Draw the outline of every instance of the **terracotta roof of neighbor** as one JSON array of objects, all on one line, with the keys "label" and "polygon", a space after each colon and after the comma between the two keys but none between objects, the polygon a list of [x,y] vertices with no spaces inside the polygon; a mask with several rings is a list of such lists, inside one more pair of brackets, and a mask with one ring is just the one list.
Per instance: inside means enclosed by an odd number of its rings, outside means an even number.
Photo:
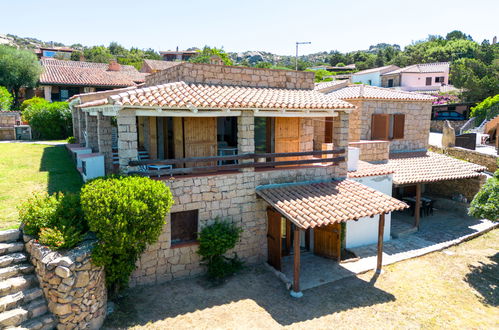
[{"label": "terracotta roof of neighbor", "polygon": [[[101,101],[114,105],[137,106],[155,107],[176,109],[183,108],[189,109],[193,107],[200,109],[278,109],[315,110],[342,109],[355,109],[355,106],[345,101],[311,90],[303,90],[287,89],[213,85],[179,82],[168,83],[168,84],[139,88],[109,96],[107,100]],[[89,104],[83,104],[79,107],[87,107]]]},{"label": "terracotta roof of neighbor", "polygon": [[146,59],[145,61],[144,59],[144,64],[147,64],[151,69],[155,71],[159,71],[164,70],[177,65],[181,64],[182,62],[169,61],[157,60]]},{"label": "terracotta roof of neighbor", "polygon": [[335,90],[331,92],[327,93],[327,95],[341,99],[347,100],[356,99],[378,99],[389,100],[412,101],[434,101],[436,98],[432,96],[428,95],[392,89],[359,84],[351,84],[349,86]]},{"label": "terracotta roof of neighbor", "polygon": [[394,170],[393,182],[396,184],[404,184],[423,183],[478,177],[482,171],[486,170],[485,166],[478,165],[440,154],[431,152],[424,153],[403,153],[391,154],[387,166]]},{"label": "terracotta roof of neighbor", "polygon": [[298,226],[304,229],[368,217],[397,210],[401,210],[408,207],[405,203],[366,186],[351,180],[346,179],[320,183],[304,184],[294,184],[265,188],[257,188],[256,193],[279,212]]},{"label": "terracotta roof of neighbor", "polygon": [[429,73],[448,72],[450,65],[448,62],[439,62],[435,63],[417,64],[384,73],[382,75],[388,75],[402,73]]},{"label": "terracotta roof of neighbor", "polygon": [[315,82],[314,90],[322,92],[325,92],[348,86],[349,82],[348,80],[334,80],[332,81],[316,83]]},{"label": "terracotta roof of neighbor", "polygon": [[352,74],[355,75],[360,75],[372,73],[377,72],[384,73],[389,71],[393,71],[399,69],[399,67],[395,65],[388,65],[386,66],[378,67],[360,71]]},{"label": "terracotta roof of neighbor", "polygon": [[138,72],[133,66],[125,65],[121,65],[120,71],[108,71],[109,65],[104,63],[95,63],[79,61],[69,61],[50,58],[43,58],[39,61],[44,69],[38,81],[42,84],[71,85],[80,86],[91,86],[118,87],[133,86],[144,81],[147,74]]},{"label": "terracotta roof of neighbor", "polygon": [[386,164],[372,164],[364,161],[358,160],[358,167],[356,171],[348,171],[348,178],[356,178],[372,176],[378,176],[382,175],[393,174],[395,171]]}]

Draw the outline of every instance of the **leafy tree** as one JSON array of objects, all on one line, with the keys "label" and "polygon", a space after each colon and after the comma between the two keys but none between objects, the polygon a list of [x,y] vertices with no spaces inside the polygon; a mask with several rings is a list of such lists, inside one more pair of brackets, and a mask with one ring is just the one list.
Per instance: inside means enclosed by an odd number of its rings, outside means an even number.
[{"label": "leafy tree", "polygon": [[70,58],[71,61],[79,61],[84,57],[84,53],[82,51],[78,50],[73,52],[72,51]]},{"label": "leafy tree", "polygon": [[35,87],[42,69],[34,53],[30,51],[17,49],[9,46],[0,45],[0,85],[6,87],[14,96],[14,102],[13,107],[18,108],[19,90],[23,87]]},{"label": "leafy tree", "polygon": [[336,66],[339,64],[337,63],[342,63],[347,62],[346,56],[338,51],[336,50],[334,51],[332,51],[329,56],[329,61],[328,61],[331,66]]},{"label": "leafy tree", "polygon": [[215,47],[212,48],[208,46],[205,46],[202,50],[198,50],[198,54],[197,54],[190,59],[190,62],[195,63],[210,63],[210,59],[212,56],[216,56],[220,57],[225,65],[233,65],[233,63],[231,59],[227,53],[221,48],[219,49]]},{"label": "leafy tree", "polygon": [[470,116],[477,118],[478,123],[482,122],[486,119],[491,119],[498,115],[499,115],[499,94],[489,97],[474,107],[471,108]]},{"label": "leafy tree", "polygon": [[256,63],[254,67],[257,68],[270,68],[272,67],[272,63],[268,62],[260,62]]},{"label": "leafy tree", "polygon": [[446,36],[446,40],[453,40],[460,39],[471,40],[472,42],[472,39],[470,35],[466,35],[466,34],[458,30],[456,30],[449,32]]},{"label": "leafy tree", "polygon": [[333,79],[326,79],[323,77],[331,76],[332,74],[332,73],[326,70],[312,70],[308,69],[304,71],[314,72],[315,76],[315,81],[318,82],[330,81]]},{"label": "leafy tree", "polygon": [[489,66],[477,59],[462,58],[453,62],[451,68],[450,79],[455,87],[464,88],[463,95],[464,99],[469,102],[479,102],[489,96],[499,94],[499,65],[498,61],[492,65]]},{"label": "leafy tree", "polygon": [[488,179],[487,181],[471,202],[469,210],[469,215],[479,218],[483,218],[488,219],[492,221],[499,221],[499,170],[497,170],[492,178]]},{"label": "leafy tree", "polygon": [[13,102],[13,98],[11,94],[5,87],[1,86],[0,87],[0,111],[9,111]]},{"label": "leafy tree", "polygon": [[91,62],[103,63],[107,63],[111,60],[115,58],[114,57],[106,46],[93,46],[93,47],[85,49],[83,53],[86,61]]}]

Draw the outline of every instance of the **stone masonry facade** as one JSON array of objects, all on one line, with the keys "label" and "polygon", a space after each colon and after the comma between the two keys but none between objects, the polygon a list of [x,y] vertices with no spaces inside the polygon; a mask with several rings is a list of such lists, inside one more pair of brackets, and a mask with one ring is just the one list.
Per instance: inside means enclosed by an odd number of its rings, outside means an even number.
[{"label": "stone masonry facade", "polygon": [[48,302],[48,307],[58,320],[57,329],[99,329],[102,325],[106,315],[107,301],[107,290],[105,284],[105,273],[103,268],[93,265],[91,261],[91,252],[93,241],[85,241],[75,248],[66,252],[56,252],[40,244],[30,237],[25,236],[25,247],[30,256],[31,263],[35,266],[35,271],[44,295]]},{"label": "stone masonry facade", "polygon": [[314,72],[282,70],[242,67],[207,64],[187,63],[183,63],[173,67],[157,72],[146,77],[146,86],[152,86],[172,82],[183,81],[187,83],[199,83],[225,85],[234,85],[252,87],[285,88],[290,89],[314,89]]},{"label": "stone masonry facade", "polygon": [[454,197],[458,194],[463,195],[469,203],[479,191],[480,189],[486,181],[487,177],[483,174],[478,177],[466,179],[452,180],[444,181],[428,184],[425,187],[426,192],[427,192],[450,198]]},{"label": "stone masonry facade", "polygon": [[428,133],[430,128],[431,110],[432,106],[430,102],[425,101],[421,102],[395,101],[385,100],[347,100],[358,107],[358,113],[353,112],[350,122],[350,141],[371,140],[371,120],[373,114],[405,114],[404,138],[390,140],[390,152],[414,150],[422,150],[428,148]]},{"label": "stone masonry facade", "polygon": [[361,140],[363,141],[351,142],[349,144],[350,147],[360,148],[360,152],[359,159],[365,161],[375,163],[384,163],[388,161],[389,155],[389,151],[390,141],[381,141],[377,140],[373,141],[367,141]]}]

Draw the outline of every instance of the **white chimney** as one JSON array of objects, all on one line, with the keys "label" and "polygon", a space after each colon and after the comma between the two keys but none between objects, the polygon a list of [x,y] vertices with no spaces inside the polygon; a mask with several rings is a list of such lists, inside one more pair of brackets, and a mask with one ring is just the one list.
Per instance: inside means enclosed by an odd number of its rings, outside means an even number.
[{"label": "white chimney", "polygon": [[358,148],[352,147],[348,147],[348,153],[347,170],[350,171],[356,171],[358,168],[358,164],[360,152],[360,149]]}]

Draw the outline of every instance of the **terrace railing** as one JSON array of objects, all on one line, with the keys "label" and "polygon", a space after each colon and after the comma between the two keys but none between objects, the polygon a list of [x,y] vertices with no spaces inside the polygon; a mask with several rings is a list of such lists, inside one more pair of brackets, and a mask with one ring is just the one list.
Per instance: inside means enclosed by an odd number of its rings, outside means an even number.
[{"label": "terrace railing", "polygon": [[[130,173],[150,176],[164,176],[215,173],[226,171],[232,171],[247,168],[266,168],[302,166],[302,165],[325,164],[336,165],[345,161],[345,148],[331,150],[281,153],[258,153],[218,156],[182,158],[162,160],[144,160],[130,161],[128,166],[135,167],[141,167],[146,169],[141,171],[133,171]],[[172,168],[157,170],[147,170],[148,165],[170,165]],[[225,164],[229,162],[234,162],[231,164]],[[296,159],[288,159],[292,157]]]}]

